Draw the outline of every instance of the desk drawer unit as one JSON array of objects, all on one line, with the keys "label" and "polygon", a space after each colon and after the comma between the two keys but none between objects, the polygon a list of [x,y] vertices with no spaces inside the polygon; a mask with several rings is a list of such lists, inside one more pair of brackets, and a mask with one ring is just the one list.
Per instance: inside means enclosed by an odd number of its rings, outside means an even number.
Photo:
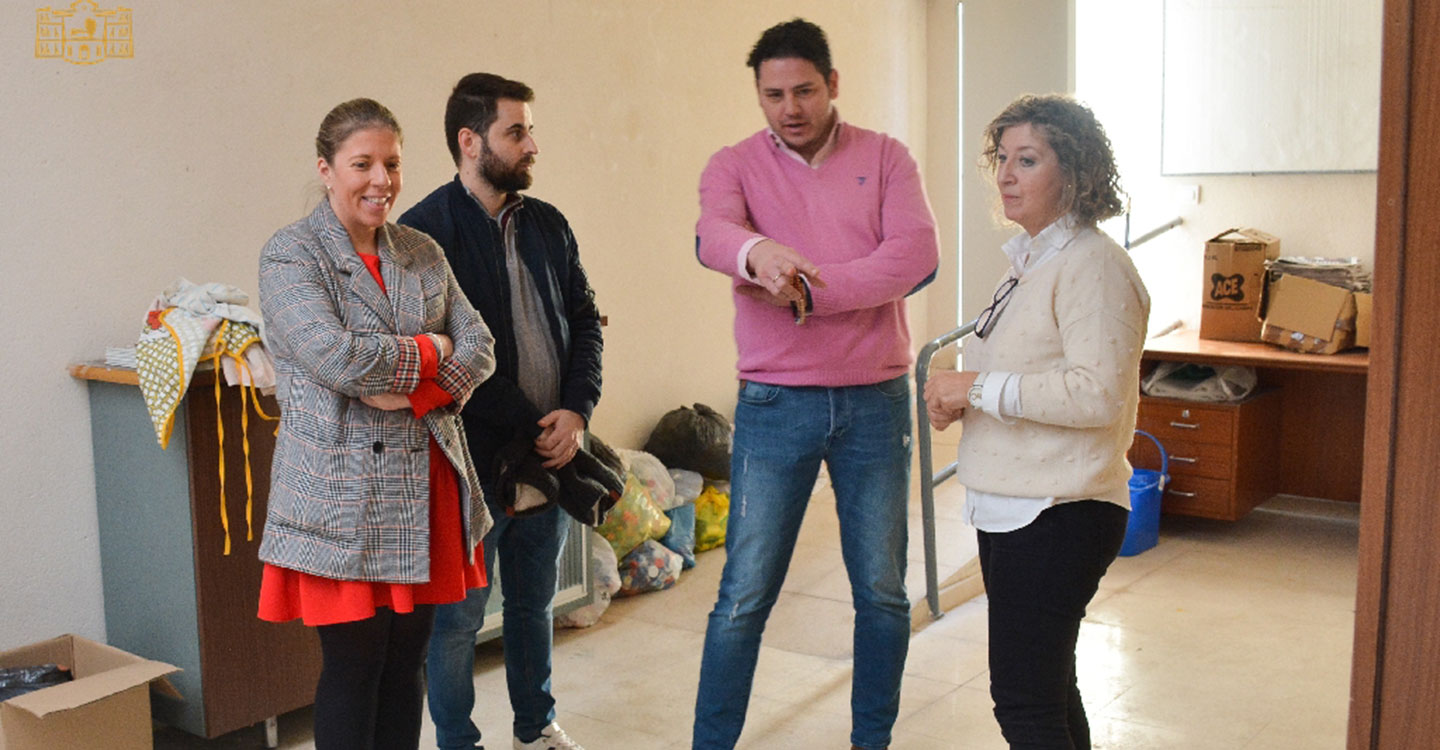
[{"label": "desk drawer unit", "polygon": [[1163,399],[1144,398],[1137,419],[1138,428],[1150,433],[1169,448],[1171,442],[1228,446],[1232,443],[1234,430],[1234,409],[1209,405],[1200,405]]},{"label": "desk drawer unit", "polygon": [[1219,479],[1175,473],[1172,469],[1170,482],[1166,487],[1162,503],[1163,510],[1168,513],[1214,518],[1226,518],[1229,514],[1233,496],[1231,480]]},{"label": "desk drawer unit", "polygon": [[[1224,480],[1229,480],[1234,472],[1234,458],[1230,444],[1189,442],[1176,439],[1162,439],[1167,454],[1169,471],[1172,476],[1193,476]],[[1152,465],[1145,468],[1157,468]]]},{"label": "desk drawer unit", "polygon": [[[1222,404],[1190,402],[1142,396],[1137,417],[1137,427],[1155,436],[1165,446],[1171,479],[1162,499],[1163,512],[1237,521],[1271,494],[1271,476],[1264,463],[1274,455],[1279,409],[1279,391],[1263,391],[1242,402]],[[1131,463],[1147,468],[1157,468],[1158,462],[1152,443],[1141,438],[1131,450]]]}]

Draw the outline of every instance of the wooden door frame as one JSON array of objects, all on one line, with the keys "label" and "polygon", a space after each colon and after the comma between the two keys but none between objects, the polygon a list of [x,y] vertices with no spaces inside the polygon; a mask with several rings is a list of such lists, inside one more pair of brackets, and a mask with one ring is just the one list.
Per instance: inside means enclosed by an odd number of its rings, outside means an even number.
[{"label": "wooden door frame", "polygon": [[1387,750],[1414,747],[1438,727],[1432,718],[1440,648],[1425,633],[1436,625],[1424,610],[1440,597],[1440,583],[1426,573],[1440,562],[1440,547],[1432,538],[1440,517],[1432,508],[1434,471],[1413,477],[1417,463],[1432,461],[1440,442],[1424,425],[1440,406],[1434,366],[1440,346],[1440,324],[1432,310],[1438,298],[1433,288],[1435,223],[1440,217],[1440,150],[1429,144],[1435,139],[1440,61],[1440,8],[1413,0],[1386,0],[1384,5],[1379,166],[1377,180],[1374,319],[1368,386],[1357,598],[1347,747],[1351,750]]}]

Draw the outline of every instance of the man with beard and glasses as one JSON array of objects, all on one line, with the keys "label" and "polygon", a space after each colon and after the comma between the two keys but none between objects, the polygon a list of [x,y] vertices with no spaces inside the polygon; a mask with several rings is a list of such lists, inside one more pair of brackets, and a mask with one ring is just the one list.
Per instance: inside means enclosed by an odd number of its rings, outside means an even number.
[{"label": "man with beard and glasses", "polygon": [[[551,693],[553,600],[569,517],[553,503],[538,512],[507,513],[505,507],[543,506],[538,490],[518,483],[513,498],[503,498],[497,488],[496,454],[517,440],[529,441],[547,469],[560,469],[576,455],[600,393],[602,337],[598,310],[570,228],[564,216],[548,203],[519,194],[531,185],[530,170],[538,153],[529,106],[534,92],[525,84],[485,72],[462,77],[448,100],[445,116],[446,141],[459,171],[454,180],[436,189],[403,215],[400,222],[429,234],[442,246],[459,285],[495,336],[495,373],[477,388],[461,415],[494,526],[484,539],[485,573],[492,582],[499,562],[507,685],[514,716],[512,746],[518,750],[581,750],[555,722],[555,700]],[[480,748],[481,734],[470,715],[474,707],[473,669],[477,631],[481,628],[490,588],[473,589],[464,601],[438,607],[427,659],[429,702],[439,748]]]}]

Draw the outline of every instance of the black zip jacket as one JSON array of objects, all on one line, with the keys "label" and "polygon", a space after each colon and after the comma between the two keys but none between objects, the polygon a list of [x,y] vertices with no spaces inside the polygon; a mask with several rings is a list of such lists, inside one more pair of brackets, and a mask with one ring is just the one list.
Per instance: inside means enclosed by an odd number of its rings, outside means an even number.
[{"label": "black zip jacket", "polygon": [[[402,215],[398,222],[431,235],[442,248],[462,290],[495,337],[496,372],[477,388],[461,413],[471,453],[481,479],[494,486],[494,457],[504,445],[522,436],[532,440],[542,432],[537,423],[545,414],[527,399],[517,384],[517,350],[503,240],[497,224],[468,192],[457,177],[434,191]],[[602,335],[598,307],[579,257],[576,241],[565,218],[553,205],[525,196],[510,220],[517,222],[517,251],[538,288],[560,362],[561,407],[580,414],[588,424],[601,392]]]}]

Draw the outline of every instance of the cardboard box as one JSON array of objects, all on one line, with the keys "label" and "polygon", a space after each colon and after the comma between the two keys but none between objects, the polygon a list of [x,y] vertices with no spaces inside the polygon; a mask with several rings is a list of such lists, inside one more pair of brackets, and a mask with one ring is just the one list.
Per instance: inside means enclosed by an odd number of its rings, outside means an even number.
[{"label": "cardboard box", "polygon": [[150,708],[150,684],[177,697],[181,697],[163,676],[180,670],[171,665],[142,658],[116,648],[73,635],[64,636],[0,653],[0,668],[56,663],[71,668],[75,680],[18,696],[0,704],[0,750],[152,750],[153,736]]},{"label": "cardboard box", "polygon": [[1355,347],[1369,347],[1371,339],[1371,322],[1373,311],[1373,294],[1368,292],[1355,292],[1354,297],[1356,308],[1355,335]]},{"label": "cardboard box", "polygon": [[1205,339],[1252,342],[1261,340],[1260,304],[1264,286],[1265,261],[1279,257],[1280,239],[1261,231],[1248,228],[1232,228],[1206,242],[1204,260],[1204,287],[1199,337]]},{"label": "cardboard box", "polygon": [[1355,296],[1350,290],[1299,276],[1281,275],[1267,285],[1262,340],[1296,351],[1320,354],[1332,354],[1355,344],[1356,305]]}]

